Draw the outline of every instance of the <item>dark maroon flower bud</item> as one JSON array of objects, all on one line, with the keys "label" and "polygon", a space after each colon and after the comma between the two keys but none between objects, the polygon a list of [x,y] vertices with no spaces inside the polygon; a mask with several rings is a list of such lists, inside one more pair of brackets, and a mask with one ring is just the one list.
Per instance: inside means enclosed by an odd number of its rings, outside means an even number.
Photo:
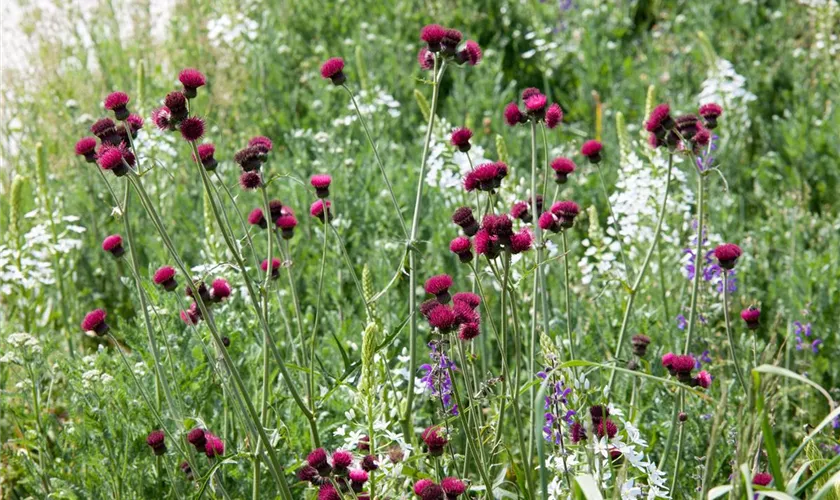
[{"label": "dark maroon flower bud", "polygon": [[557,217],[558,222],[562,228],[567,229],[572,227],[575,219],[579,213],[580,209],[578,205],[571,201],[560,201],[553,204],[551,208],[551,213]]},{"label": "dark maroon flower bud", "polygon": [[469,238],[463,236],[459,236],[451,241],[450,246],[450,251],[458,256],[462,263],[470,263],[473,259],[473,254],[471,248],[471,242]]},{"label": "dark maroon flower bud", "polygon": [[712,130],[717,127],[717,120],[722,113],[722,107],[714,103],[708,103],[700,106],[699,111],[700,116],[704,119],[706,128]]},{"label": "dark maroon flower bud", "polygon": [[521,94],[521,99],[524,101],[533,96],[538,95],[542,93],[538,88],[533,87],[529,87],[529,88],[524,89]]},{"label": "dark maroon flower bud", "polygon": [[252,190],[256,189],[262,185],[262,178],[259,172],[251,171],[249,172],[245,172],[240,175],[239,181],[242,188],[246,190]]},{"label": "dark maroon flower bud", "polygon": [[326,174],[316,174],[311,177],[310,182],[312,186],[316,189],[316,194],[318,197],[323,199],[329,197],[329,188],[332,180],[330,175]]},{"label": "dark maroon flower bud", "polygon": [[183,461],[180,465],[181,472],[182,471],[185,475],[187,480],[189,481],[193,481],[194,479],[194,475],[188,462],[187,461]]},{"label": "dark maroon flower bud", "polygon": [[127,104],[130,99],[126,93],[117,91],[119,92],[113,92],[106,97],[104,103],[105,108],[114,112],[116,119],[122,121],[129,117],[129,112],[127,108]]},{"label": "dark maroon flower bud", "polygon": [[[211,294],[209,289],[204,281],[194,281],[193,284],[196,289],[198,293],[198,297],[206,304],[209,304],[212,300]],[[196,298],[191,287],[187,286],[185,290],[186,296],[194,299]]]},{"label": "dark maroon flower bud", "polygon": [[593,423],[593,426],[596,427],[600,424],[603,419],[609,416],[609,410],[606,406],[602,405],[594,405],[589,408],[589,412]]},{"label": "dark maroon flower bud", "polygon": [[322,448],[317,448],[311,452],[307,457],[308,464],[317,470],[322,477],[328,477],[333,468],[329,465],[326,451]]},{"label": "dark maroon flower bud", "polygon": [[346,80],[346,76],[343,71],[344,67],[344,62],[342,58],[329,58],[321,67],[321,76],[325,79],[330,79],[334,85],[339,86],[343,84]]},{"label": "dark maroon flower bud", "polygon": [[426,293],[436,296],[437,300],[442,304],[446,304],[450,302],[451,298],[449,291],[453,283],[451,276],[444,274],[430,277],[426,282],[424,286]]},{"label": "dark maroon flower bud", "polygon": [[452,220],[454,223],[462,228],[466,236],[471,237],[477,233],[479,229],[479,225],[473,215],[471,208],[467,207],[460,207],[452,214]]},{"label": "dark maroon flower bud", "polygon": [[432,426],[425,429],[422,434],[421,437],[427,448],[431,456],[441,456],[448,441],[442,430],[439,426]]},{"label": "dark maroon flower bud", "polygon": [[122,141],[116,131],[116,127],[113,121],[109,118],[102,118],[93,124],[90,129],[91,133],[99,139],[104,144],[117,145]]},{"label": "dark maroon flower bud", "polygon": [[[280,259],[276,258],[272,258],[272,262],[271,279],[275,279],[279,277],[279,268],[281,267],[281,263]],[[268,268],[268,260],[266,259],[261,262],[261,268],[263,272],[267,272]]]},{"label": "dark maroon flower bud", "polygon": [[464,152],[468,152],[471,148],[470,140],[473,134],[469,128],[459,128],[454,130],[451,134],[450,140],[452,145],[458,148],[459,151]]},{"label": "dark maroon flower bud", "polygon": [[717,246],[714,250],[714,256],[718,259],[720,267],[726,270],[730,270],[734,268],[738,258],[742,255],[742,250],[738,245],[728,243]]},{"label": "dark maroon flower bud", "polygon": [[617,434],[618,430],[616,425],[612,421],[608,419],[603,419],[598,425],[596,429],[596,433],[600,438],[605,436],[609,439],[613,438]]},{"label": "dark maroon flower bud", "polygon": [[231,342],[228,336],[223,336],[221,340],[222,340],[222,344],[223,344],[225,348],[227,348],[229,347]]},{"label": "dark maroon flower bud", "polygon": [[248,146],[234,154],[234,160],[245,172],[258,171],[262,164],[262,154],[260,148],[257,146]]},{"label": "dark maroon flower bud", "polygon": [[438,299],[433,298],[425,301],[419,306],[419,311],[427,320],[430,319],[431,312],[436,308],[443,305],[436,300]]},{"label": "dark maroon flower bud", "polygon": [[97,336],[103,336],[110,330],[109,325],[105,322],[106,312],[101,309],[96,309],[86,314],[81,324],[82,330],[86,332],[90,331],[94,332]]},{"label": "dark maroon flower bud", "polygon": [[120,235],[116,234],[107,237],[103,240],[102,247],[103,250],[112,254],[113,257],[118,258],[124,255],[125,251],[122,245],[122,239]]},{"label": "dark maroon flower bud", "polygon": [[179,91],[173,91],[166,95],[164,102],[165,107],[169,110],[171,123],[179,123],[188,116],[187,101],[186,95]]},{"label": "dark maroon flower bud", "polygon": [[577,443],[583,441],[587,438],[585,429],[583,425],[576,421],[571,424],[570,429],[570,437],[573,443]]},{"label": "dark maroon flower bud", "polygon": [[688,420],[688,415],[684,412],[679,412],[678,417],[679,422],[684,422]]},{"label": "dark maroon flower bud", "polygon": [[696,115],[689,114],[679,116],[675,120],[675,125],[676,129],[683,138],[690,139],[694,137],[700,127],[700,123]]},{"label": "dark maroon flower bud", "polygon": [[361,468],[366,471],[370,472],[378,469],[379,467],[376,456],[371,455],[366,455],[361,461]]},{"label": "dark maroon flower bud", "polygon": [[633,349],[634,354],[640,357],[644,357],[646,353],[647,347],[650,344],[651,340],[648,336],[642,334],[638,334],[631,337],[631,342]]},{"label": "dark maroon flower bud", "polygon": [[162,455],[166,452],[165,437],[164,432],[160,430],[153,431],[147,436],[146,441],[147,445],[153,449],[155,455],[158,456]]},{"label": "dark maroon flower bud", "polygon": [[176,272],[174,268],[170,266],[161,266],[155,273],[153,277],[154,283],[160,286],[167,291],[174,291],[177,287],[177,281],[174,279]]},{"label": "dark maroon flower bud", "polygon": [[562,184],[567,183],[568,175],[574,172],[576,168],[575,163],[570,159],[563,157],[558,157],[552,161],[550,165],[555,173],[555,182],[558,184]]},{"label": "dark maroon flower bud", "polygon": [[205,128],[205,123],[203,119],[199,117],[192,116],[183,120],[180,125],[180,130],[183,138],[188,142],[195,142],[203,136]]},{"label": "dark maroon flower bud", "polygon": [[296,475],[299,481],[310,482],[316,485],[320,485],[320,477],[318,471],[308,463],[297,470]]},{"label": "dark maroon flower bud", "polygon": [[91,137],[84,137],[78,141],[75,146],[75,152],[77,155],[84,156],[86,161],[93,164],[96,160],[96,150],[97,142],[95,138]]},{"label": "dark maroon flower bud", "polygon": [[460,31],[453,29],[444,29],[444,35],[441,41],[442,53],[448,56],[452,56],[456,54],[457,48],[463,37]]},{"label": "dark maroon flower bud", "polygon": [[423,27],[420,36],[421,40],[427,43],[428,50],[435,53],[441,50],[441,45],[446,34],[446,29],[437,24],[431,24]]},{"label": "dark maroon flower bud", "polygon": [[199,428],[193,428],[188,434],[187,439],[189,443],[193,445],[198,453],[205,453],[205,446],[207,442],[204,429]]},{"label": "dark maroon flower bud", "polygon": [[670,114],[670,108],[668,104],[664,103],[655,107],[652,111],[645,125],[646,131],[653,133],[658,140],[662,139],[668,131],[674,127],[674,121]]},{"label": "dark maroon flower bud", "polygon": [[610,459],[613,464],[614,465],[618,465],[621,461],[623,457],[623,456],[622,452],[618,449],[613,447],[609,449],[609,453]]},{"label": "dark maroon flower bud", "polygon": [[[215,146],[211,143],[205,143],[197,146],[199,158],[206,171],[212,171],[216,169],[218,164],[216,159],[214,158],[215,150]],[[194,162],[196,160],[195,155],[193,155]]]},{"label": "dark maroon flower bud", "polygon": [[581,154],[587,158],[592,164],[597,164],[601,161],[602,143],[596,140],[590,140],[585,142],[581,148]]},{"label": "dark maroon flower bud", "polygon": [[754,306],[749,307],[741,312],[741,316],[745,323],[748,329],[753,330],[757,329],[761,325],[759,324],[760,314],[760,309]]},{"label": "dark maroon flower bud", "polygon": [[333,453],[332,458],[332,465],[334,473],[342,476],[347,474],[349,466],[353,463],[353,456],[349,451],[339,450]]}]

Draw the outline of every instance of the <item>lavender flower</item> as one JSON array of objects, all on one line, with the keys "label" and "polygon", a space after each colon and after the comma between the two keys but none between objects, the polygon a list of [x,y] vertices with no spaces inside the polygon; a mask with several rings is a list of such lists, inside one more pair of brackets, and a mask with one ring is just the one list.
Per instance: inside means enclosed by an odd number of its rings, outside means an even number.
[{"label": "lavender flower", "polygon": [[427,345],[431,348],[430,357],[434,363],[421,365],[420,368],[427,371],[426,375],[420,379],[430,392],[432,397],[440,399],[444,408],[453,415],[458,415],[458,409],[453,400],[452,395],[452,381],[449,375],[449,370],[455,371],[457,368],[454,362],[446,356],[445,352],[439,351],[437,342],[431,342]]}]

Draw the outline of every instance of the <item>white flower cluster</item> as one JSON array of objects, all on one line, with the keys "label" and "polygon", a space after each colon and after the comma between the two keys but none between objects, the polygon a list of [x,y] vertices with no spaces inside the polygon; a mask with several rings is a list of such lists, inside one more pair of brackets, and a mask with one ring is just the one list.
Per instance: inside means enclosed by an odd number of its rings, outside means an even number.
[{"label": "white flower cluster", "polygon": [[5,352],[0,359],[0,363],[9,363],[22,364],[23,360],[17,355],[22,355],[26,358],[42,353],[42,348],[37,338],[28,333],[14,333],[7,337],[7,341],[11,348]]},{"label": "white flower cluster", "polygon": [[[718,58],[715,64],[708,71],[707,78],[702,84],[702,89],[698,97],[699,104],[716,103],[723,107],[727,119],[722,122],[723,126],[729,130],[743,130],[748,129],[751,123],[748,107],[749,103],[757,99],[756,95],[748,91],[746,78],[736,72],[732,63],[726,59]],[[738,134],[724,134],[728,136],[738,136]]]}]

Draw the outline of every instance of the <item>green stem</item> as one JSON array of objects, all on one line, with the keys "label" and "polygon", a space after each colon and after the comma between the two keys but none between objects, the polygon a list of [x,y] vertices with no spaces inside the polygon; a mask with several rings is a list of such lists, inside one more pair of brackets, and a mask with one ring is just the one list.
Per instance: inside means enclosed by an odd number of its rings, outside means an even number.
[{"label": "green stem", "polygon": [[722,272],[723,278],[723,309],[727,336],[729,343],[729,349],[736,375],[746,395],[748,392],[747,387],[743,378],[740,367],[740,364],[737,358],[734,339],[732,332],[728,308],[728,270],[724,269]]},{"label": "green stem", "polygon": [[[223,188],[227,195],[236,213],[241,226],[242,226],[254,263],[254,268],[258,269],[260,264],[257,255],[256,249],[248,227],[231,191],[224,182],[217,170],[213,170],[218,182]],[[269,214],[263,214],[268,224],[269,222]]]},{"label": "green stem", "polygon": [[328,220],[324,225],[322,254],[319,275],[315,314],[310,339],[310,343],[309,362],[307,378],[307,387],[311,411],[315,413],[314,384],[315,358],[316,338],[320,313],[322,293],[326,264],[329,234],[326,226],[330,224]]},{"label": "green stem", "polygon": [[38,435],[43,440],[42,447],[38,454],[39,467],[41,475],[42,485],[48,497],[50,493],[50,488],[49,475],[45,468],[45,457],[49,455],[48,446],[48,439],[43,427],[41,415],[39,381],[35,376],[34,370],[31,369],[31,364],[27,361],[26,366],[29,373],[30,381],[32,385],[33,409],[36,419],[36,423]]},{"label": "green stem", "polygon": [[569,349],[570,359],[575,359],[574,340],[572,330],[571,305],[570,282],[570,267],[568,255],[568,250],[567,231],[563,230],[562,235],[564,267],[564,287],[566,311],[567,334],[569,345]]},{"label": "green stem", "polygon": [[697,237],[694,264],[694,273],[692,285],[692,292],[690,302],[690,308],[684,353],[686,355],[689,351],[696,323],[696,314],[698,293],[701,270],[703,237],[704,199],[704,176],[702,172],[698,171],[698,197],[697,208],[698,220]]},{"label": "green stem", "polygon": [[415,375],[417,368],[417,322],[416,305],[417,271],[416,254],[419,250],[415,248],[422,202],[422,197],[427,160],[430,142],[435,120],[439,94],[439,85],[446,68],[446,61],[442,62],[438,72],[438,59],[436,56],[433,71],[434,77],[432,103],[427,127],[418,179],[412,223],[407,244],[409,251],[409,313],[410,317],[409,326],[409,377],[405,409],[401,419],[404,432],[407,436],[414,436],[412,428],[414,393],[413,387]]}]

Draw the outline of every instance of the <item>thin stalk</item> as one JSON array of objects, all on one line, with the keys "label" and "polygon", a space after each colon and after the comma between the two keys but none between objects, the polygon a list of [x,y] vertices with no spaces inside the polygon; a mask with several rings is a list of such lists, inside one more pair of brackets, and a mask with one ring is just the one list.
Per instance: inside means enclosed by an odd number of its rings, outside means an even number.
[{"label": "thin stalk", "polygon": [[[218,182],[222,186],[235,210],[236,214],[245,234],[248,245],[254,261],[254,268],[259,269],[259,263],[255,247],[250,232],[242,214],[230,190],[224,182],[219,173],[218,170],[214,170],[214,173]],[[268,224],[269,214],[263,214]]]},{"label": "thin stalk", "polygon": [[[294,277],[292,270],[293,263],[290,243],[285,243],[285,253],[291,265],[286,266],[286,272],[293,304],[296,322],[298,330],[298,345],[303,346],[304,341],[303,334],[303,324],[302,313],[299,299],[297,293]],[[304,352],[304,347],[301,347],[301,351]],[[279,245],[282,251],[283,246]],[[302,353],[300,357],[304,357]],[[311,394],[309,396],[311,399]]]},{"label": "thin stalk", "polygon": [[409,328],[409,382],[406,397],[406,407],[401,420],[403,429],[407,436],[413,436],[412,427],[414,394],[413,383],[417,367],[417,324],[416,305],[417,271],[416,254],[418,250],[415,248],[422,202],[422,197],[428,153],[433,129],[438,102],[440,81],[446,69],[446,62],[442,61],[438,72],[438,58],[435,57],[433,72],[433,93],[429,119],[427,127],[418,179],[412,223],[407,244],[409,251],[409,313],[410,317]]},{"label": "thin stalk", "polygon": [[696,309],[700,277],[703,237],[704,196],[704,176],[702,172],[698,171],[698,196],[697,209],[698,219],[697,238],[694,263],[694,273],[692,287],[692,292],[690,302],[690,308],[684,353],[686,355],[689,351],[696,323]]},{"label": "thin stalk", "polygon": [[[501,302],[500,307],[500,345],[505,346],[502,351],[502,356],[506,357],[505,353],[508,339],[507,330],[507,325],[508,321],[507,314],[507,300],[508,295],[506,291],[508,287],[509,273],[508,259],[509,259],[508,251],[505,251],[505,255],[503,265]],[[509,376],[505,375],[502,380],[502,396],[500,404],[496,429],[497,434],[494,449],[498,449],[503,437],[505,410],[507,395],[507,387]]]},{"label": "thin stalk", "polygon": [[[616,364],[620,356],[627,330],[629,325],[629,321],[636,295],[639,291],[643,279],[649,266],[651,258],[660,238],[662,226],[666,212],[668,196],[670,191],[671,180],[673,164],[673,154],[669,154],[669,159],[668,168],[666,176],[666,187],[660,207],[653,239],[643,261],[642,266],[633,284],[626,304],[618,339],[613,358]],[[616,372],[614,364],[610,374],[607,392],[607,397],[612,389]]]},{"label": "thin stalk", "polygon": [[41,416],[39,383],[35,376],[34,370],[31,369],[31,365],[28,361],[26,364],[32,386],[33,408],[33,412],[35,413],[38,436],[43,439],[43,448],[38,454],[39,467],[41,475],[42,485],[48,497],[50,493],[50,487],[49,476],[46,471],[44,459],[48,454],[48,441],[47,436],[44,430]]},{"label": "thin stalk", "polygon": [[729,343],[729,349],[736,375],[746,395],[748,392],[747,387],[742,375],[739,362],[736,355],[734,338],[732,332],[728,308],[728,272],[725,268],[722,273],[723,277],[723,308],[726,331]]},{"label": "thin stalk", "polygon": [[314,379],[316,336],[320,313],[322,293],[325,271],[328,246],[329,232],[326,227],[330,223],[326,220],[323,235],[323,244],[319,275],[315,315],[310,336],[310,343],[309,362],[307,378],[307,388],[311,411],[315,413],[314,384]]},{"label": "thin stalk", "polygon": [[564,287],[566,311],[567,335],[569,343],[569,351],[570,359],[575,359],[574,342],[572,331],[571,304],[570,283],[570,275],[569,271],[570,267],[568,255],[568,250],[567,231],[563,230],[562,233],[564,268]]},{"label": "thin stalk", "polygon": [[392,186],[388,178],[383,161],[380,156],[377,148],[373,140],[365,120],[359,108],[353,92],[348,88],[346,84],[341,85],[348,93],[368,141],[372,148],[384,181],[388,190],[398,220],[405,236],[408,237],[409,234],[396,197]]},{"label": "thin stalk", "polygon": [[[674,495],[675,488],[679,474],[681,455],[684,437],[684,430],[685,426],[684,423],[680,422],[678,432],[678,440],[675,463],[670,490],[671,494]],[[685,400],[685,391],[681,388],[679,397],[680,401],[679,405],[680,407],[680,411],[683,411]]]},{"label": "thin stalk", "polygon": [[[343,240],[335,227],[331,224],[326,224],[333,232],[339,244],[339,247],[343,256],[360,298],[364,296],[364,292],[360,281],[353,267],[352,261],[347,251]],[[370,306],[363,298],[363,304],[368,315],[371,315]]]}]

